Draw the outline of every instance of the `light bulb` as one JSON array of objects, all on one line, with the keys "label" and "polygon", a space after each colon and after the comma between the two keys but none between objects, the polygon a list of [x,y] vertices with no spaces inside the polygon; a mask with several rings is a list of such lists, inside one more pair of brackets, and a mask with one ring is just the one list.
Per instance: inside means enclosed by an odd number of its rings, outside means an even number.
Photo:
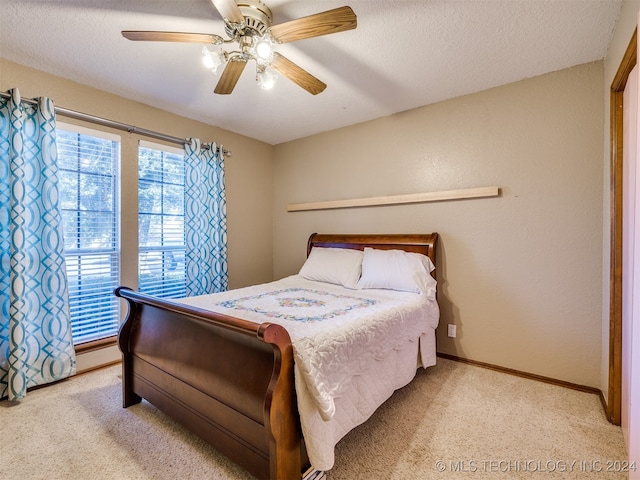
[{"label": "light bulb", "polygon": [[268,63],[272,60],[273,54],[273,46],[271,40],[267,37],[262,37],[255,42],[253,50],[257,59],[260,63]]},{"label": "light bulb", "polygon": [[272,89],[278,77],[271,71],[265,68],[266,69],[260,70],[257,73],[256,78],[259,88],[266,90]]},{"label": "light bulb", "polygon": [[203,47],[202,51],[203,55],[203,63],[206,68],[210,70],[214,73],[216,73],[218,67],[225,62],[225,57],[223,51],[219,49],[213,52],[207,49],[207,47]]},{"label": "light bulb", "polygon": [[204,66],[208,69],[213,69],[214,67],[214,63],[211,54],[212,53],[205,48],[207,47],[203,47],[203,57],[202,61]]},{"label": "light bulb", "polygon": [[256,52],[257,56],[263,59],[268,59],[271,53],[271,46],[268,42],[262,41],[256,45]]}]

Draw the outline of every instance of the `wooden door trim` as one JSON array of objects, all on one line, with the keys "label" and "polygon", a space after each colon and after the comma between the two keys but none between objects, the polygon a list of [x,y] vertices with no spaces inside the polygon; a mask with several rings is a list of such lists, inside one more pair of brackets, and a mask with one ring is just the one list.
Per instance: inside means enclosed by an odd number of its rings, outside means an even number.
[{"label": "wooden door trim", "polygon": [[623,93],[629,76],[637,61],[637,28],[633,34],[611,86],[610,101],[610,230],[610,269],[609,336],[609,376],[608,385],[607,416],[609,421],[617,425],[621,423],[622,358],[622,238],[623,162]]}]

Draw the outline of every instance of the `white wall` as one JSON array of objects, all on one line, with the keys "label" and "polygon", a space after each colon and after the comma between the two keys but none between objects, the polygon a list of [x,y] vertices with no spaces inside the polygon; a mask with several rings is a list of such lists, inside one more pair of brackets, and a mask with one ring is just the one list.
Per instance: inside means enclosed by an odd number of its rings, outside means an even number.
[{"label": "white wall", "polygon": [[[313,232],[389,233],[438,231],[441,236],[438,261],[442,315],[437,348],[442,352],[593,387],[600,387],[601,337],[602,220],[603,62],[595,62],[276,146],[274,174],[274,274],[276,278],[297,272],[304,260],[306,238]],[[286,204],[458,189],[497,185],[503,190],[501,197],[425,204],[287,213]],[[446,337],[446,323],[458,325],[457,339]]]}]

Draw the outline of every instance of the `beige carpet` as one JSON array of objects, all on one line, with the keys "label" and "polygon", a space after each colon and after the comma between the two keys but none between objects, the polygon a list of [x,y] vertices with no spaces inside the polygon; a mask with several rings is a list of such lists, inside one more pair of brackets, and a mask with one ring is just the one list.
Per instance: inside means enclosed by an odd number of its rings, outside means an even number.
[{"label": "beige carpet", "polygon": [[[331,480],[344,479],[622,479],[627,477],[614,462],[626,459],[621,429],[607,423],[597,396],[537,382],[439,358],[438,366],[419,373],[411,384],[398,392],[365,424],[348,434],[336,448],[336,466],[328,473]],[[120,367],[115,366],[28,393],[23,403],[12,405],[5,401],[0,402],[0,479],[245,479],[252,478],[145,402],[127,409],[121,408]]]}]

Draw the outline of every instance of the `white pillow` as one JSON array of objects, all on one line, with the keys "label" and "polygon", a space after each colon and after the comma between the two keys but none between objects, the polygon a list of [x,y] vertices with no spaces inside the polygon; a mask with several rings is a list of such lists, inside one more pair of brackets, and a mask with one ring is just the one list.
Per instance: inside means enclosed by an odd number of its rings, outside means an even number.
[{"label": "white pillow", "polygon": [[435,268],[430,258],[421,254],[399,250],[380,250],[366,247],[364,251],[361,277],[357,288],[368,289],[374,288],[395,290],[435,295],[436,289],[436,281],[430,274]]},{"label": "white pillow", "polygon": [[357,283],[361,273],[363,254],[360,250],[337,248],[313,247],[308,258],[303,265],[299,273],[305,279],[341,285],[347,288],[353,289],[357,288]]}]

